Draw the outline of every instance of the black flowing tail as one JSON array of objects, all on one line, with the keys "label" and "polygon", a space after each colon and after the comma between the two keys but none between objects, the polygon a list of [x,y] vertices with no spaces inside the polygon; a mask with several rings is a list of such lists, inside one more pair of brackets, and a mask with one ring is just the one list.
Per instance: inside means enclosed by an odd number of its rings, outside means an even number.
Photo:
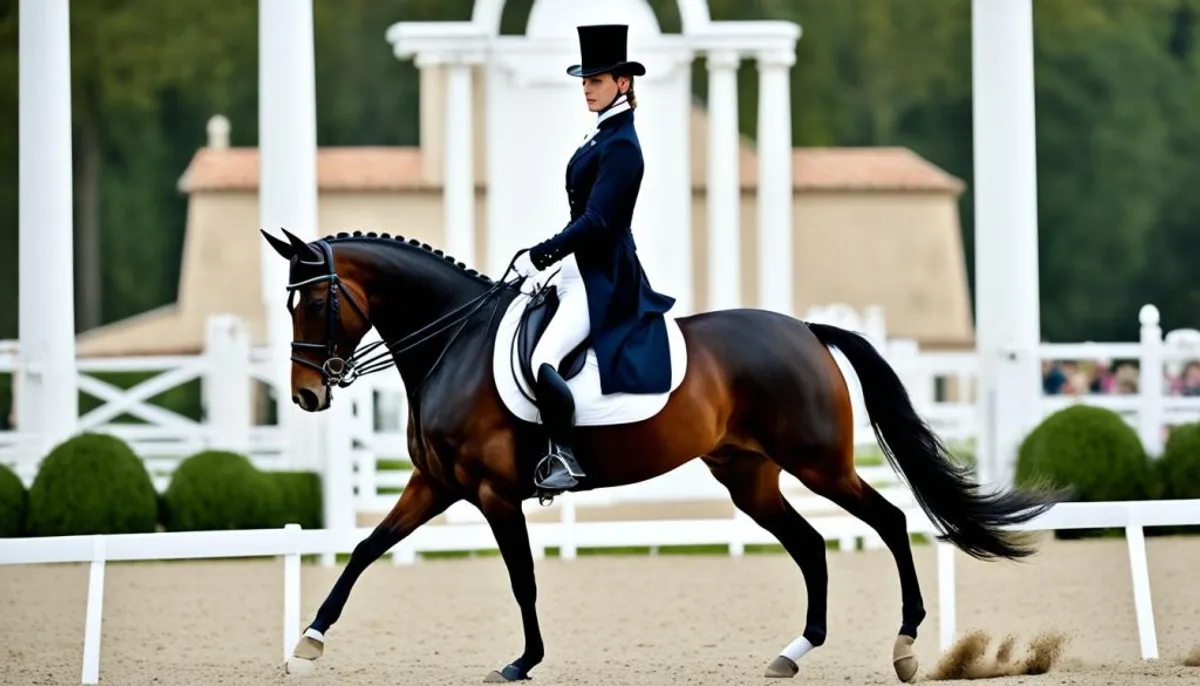
[{"label": "black flowing tail", "polygon": [[920,506],[942,534],[938,539],[947,540],[976,559],[1004,558],[1015,559],[1030,555],[1035,551],[1018,531],[1004,531],[1002,527],[1026,522],[1042,514],[1066,495],[1060,493],[1015,490],[984,493],[971,476],[971,468],[954,460],[939,439],[912,406],[907,391],[895,372],[869,341],[856,333],[832,326],[806,322],[818,339],[841,350],[855,370],[860,381],[867,410],[874,432],[891,466],[906,479]]}]

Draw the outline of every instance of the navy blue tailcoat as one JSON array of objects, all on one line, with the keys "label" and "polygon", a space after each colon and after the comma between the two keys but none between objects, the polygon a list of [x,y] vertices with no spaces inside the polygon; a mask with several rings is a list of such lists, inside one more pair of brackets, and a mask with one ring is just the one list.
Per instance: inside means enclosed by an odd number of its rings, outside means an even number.
[{"label": "navy blue tailcoat", "polygon": [[574,153],[566,168],[566,187],[570,210],[570,222],[562,231],[530,249],[530,258],[534,265],[543,269],[574,253],[587,293],[590,318],[590,342],[598,361],[602,393],[660,393],[670,389],[671,371],[666,324],[663,315],[675,304],[675,298],[653,291],[638,259],[631,229],[631,220],[644,172],[642,152],[634,126],[633,110],[628,110],[600,122],[598,132]]}]

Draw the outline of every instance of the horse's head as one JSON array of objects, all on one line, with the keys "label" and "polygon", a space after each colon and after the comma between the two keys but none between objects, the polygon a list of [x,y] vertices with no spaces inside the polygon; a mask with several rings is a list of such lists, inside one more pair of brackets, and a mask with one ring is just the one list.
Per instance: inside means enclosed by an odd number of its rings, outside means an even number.
[{"label": "horse's head", "polygon": [[321,240],[310,244],[283,229],[287,242],[262,231],[263,235],[275,251],[290,262],[288,307],[293,325],[291,387],[293,402],[306,411],[313,412],[327,409],[331,401],[330,387],[338,382],[347,370],[347,361],[361,340],[371,328],[366,291],[361,282],[356,281],[356,271],[352,263],[339,264],[329,243]]}]

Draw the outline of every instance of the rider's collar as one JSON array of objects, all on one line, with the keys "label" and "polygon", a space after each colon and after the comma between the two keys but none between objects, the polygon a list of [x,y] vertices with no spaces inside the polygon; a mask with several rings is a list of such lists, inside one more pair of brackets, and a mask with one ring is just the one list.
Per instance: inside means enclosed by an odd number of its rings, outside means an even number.
[{"label": "rider's collar", "polygon": [[627,99],[627,95],[619,94],[609,106],[598,114],[596,122],[597,129],[602,122],[625,111],[632,109]]}]

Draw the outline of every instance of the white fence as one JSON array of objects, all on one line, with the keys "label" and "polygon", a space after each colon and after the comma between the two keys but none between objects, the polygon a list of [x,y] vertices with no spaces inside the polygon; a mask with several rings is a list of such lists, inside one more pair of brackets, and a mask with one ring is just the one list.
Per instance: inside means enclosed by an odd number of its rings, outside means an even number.
[{"label": "white fence", "polygon": [[[80,358],[80,388],[103,403],[80,418],[80,428],[109,432],[124,438],[147,463],[158,489],[164,489],[177,464],[186,456],[205,448],[226,448],[244,452],[262,469],[289,468],[287,438],[276,425],[256,423],[251,404],[252,388],[271,388],[274,356],[266,348],[252,348],[241,321],[226,315],[210,319],[206,351],[199,355],[122,358]],[[374,516],[390,508],[409,477],[405,396],[400,377],[390,370],[360,378],[351,388],[340,390],[331,412],[331,434],[323,444],[331,447],[321,462],[327,478],[338,484],[327,497],[327,511],[365,513]],[[1152,454],[1158,452],[1167,426],[1200,419],[1200,397],[1177,397],[1166,394],[1162,381],[1166,370],[1200,357],[1200,331],[1181,330],[1162,335],[1156,309],[1147,305],[1141,313],[1142,335],[1139,343],[1045,344],[1040,351],[1044,359],[1087,360],[1103,358],[1134,361],[1141,371],[1137,393],[1126,395],[1043,396],[1037,399],[1044,415],[1077,401],[1117,410],[1137,430]],[[880,314],[869,308],[860,328],[880,347],[904,380],[919,410],[948,442],[969,447],[975,435],[976,407],[974,403],[976,362],[973,352],[921,352],[911,340],[885,340]],[[727,499],[727,495],[698,462],[641,485],[581,496],[577,504]],[[13,466],[28,485],[32,480],[42,455],[30,447],[19,431],[0,432],[0,461]],[[204,417],[197,421],[151,402],[157,394],[196,380],[201,382]],[[853,389],[858,444],[867,454],[876,450],[855,375],[840,353],[835,353]],[[884,490],[898,485],[887,467],[863,466],[864,477]],[[97,377],[115,372],[150,374],[149,378],[126,390]],[[15,341],[0,345],[0,373],[14,369],[18,351]],[[809,313],[816,319],[847,324],[846,308],[829,307]],[[447,516],[471,519],[471,511],[456,507]],[[794,479],[785,478],[785,487],[796,493],[804,492]],[[124,416],[141,422],[116,421]]]},{"label": "white fence", "polygon": [[[371,531],[367,528],[343,530],[302,530],[295,524],[279,530],[196,532],[0,539],[0,564],[91,563],[85,624],[82,684],[98,684],[105,566],[108,561],[198,559],[279,556],[284,558],[284,609],[281,652],[285,661],[301,630],[300,556],[347,553]],[[1152,526],[1200,525],[1200,499],[1192,500],[1061,504],[1019,529],[1041,531],[1062,528],[1124,528],[1126,532],[1141,655],[1148,660],[1158,656],[1143,527]],[[741,518],[721,521],[683,520],[678,521],[533,523],[529,526],[531,543],[536,550],[555,545],[565,551],[583,547],[605,547],[726,544],[735,556],[745,544],[770,544],[777,540],[751,520]],[[424,526],[393,549],[396,561],[412,563],[419,552],[496,549],[494,537],[486,524]],[[939,642],[943,651],[953,642],[956,632],[956,589],[954,577],[954,548],[939,542],[938,563]],[[857,519],[845,515],[811,518],[812,525],[828,540],[865,533],[866,525]],[[918,511],[908,512],[909,533],[934,533],[933,525]]]}]

